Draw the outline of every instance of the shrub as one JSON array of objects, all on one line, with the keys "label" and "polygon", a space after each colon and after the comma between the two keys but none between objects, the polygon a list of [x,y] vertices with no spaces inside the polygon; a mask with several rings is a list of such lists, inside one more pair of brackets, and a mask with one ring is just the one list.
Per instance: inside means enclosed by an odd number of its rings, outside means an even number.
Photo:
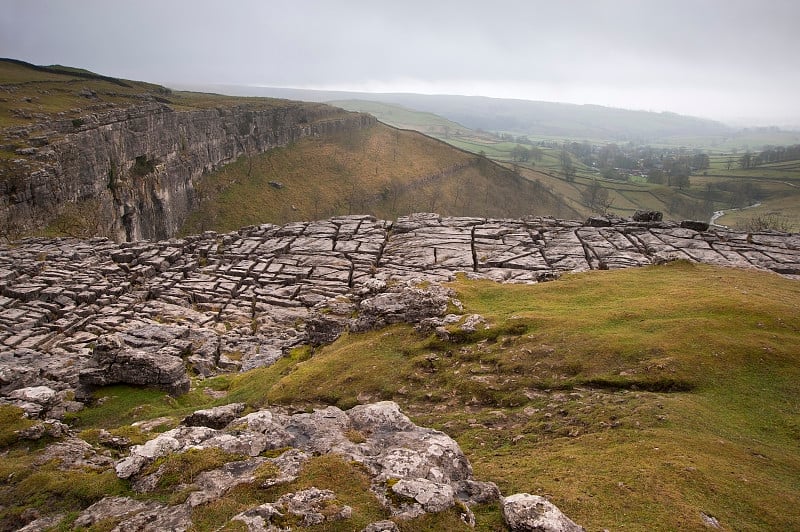
[{"label": "shrub", "polygon": [[141,177],[151,173],[155,170],[155,166],[153,161],[148,159],[146,155],[143,155],[136,157],[135,162],[131,170],[131,172],[133,175]]},{"label": "shrub", "polygon": [[767,213],[755,215],[737,224],[737,229],[749,232],[758,232],[771,230],[785,232],[790,232],[794,229],[792,221],[789,217],[775,213]]}]

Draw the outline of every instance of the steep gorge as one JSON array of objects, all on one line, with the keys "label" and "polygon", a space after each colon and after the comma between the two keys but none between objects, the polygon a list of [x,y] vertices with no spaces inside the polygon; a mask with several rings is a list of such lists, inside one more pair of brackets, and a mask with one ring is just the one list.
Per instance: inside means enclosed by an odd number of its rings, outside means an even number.
[{"label": "steep gorge", "polygon": [[367,115],[346,112],[325,105],[278,101],[270,106],[242,104],[204,109],[184,110],[152,99],[142,104],[83,114],[78,118],[59,118],[42,121],[32,126],[5,129],[6,139],[14,139],[15,143],[3,146],[6,152],[13,149],[0,176],[0,215],[6,234],[27,232],[42,228],[62,214],[66,206],[77,206],[79,216],[93,225],[94,232],[119,240],[161,239],[173,236],[199,201],[196,186],[201,177],[244,154],[255,154],[309,136],[323,136],[338,131],[372,125],[376,120]]}]

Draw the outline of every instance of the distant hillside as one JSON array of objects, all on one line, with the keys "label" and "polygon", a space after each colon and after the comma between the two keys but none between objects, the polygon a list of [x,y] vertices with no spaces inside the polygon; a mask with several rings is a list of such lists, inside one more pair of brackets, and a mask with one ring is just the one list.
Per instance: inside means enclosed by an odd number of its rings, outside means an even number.
[{"label": "distant hillside", "polygon": [[403,129],[412,129],[431,136],[440,137],[446,137],[450,131],[471,131],[467,127],[435,114],[427,112],[422,112],[396,105],[366,100],[339,100],[326,103],[346,110],[369,113],[382,122]]},{"label": "distant hillside", "polygon": [[709,120],[670,113],[658,113],[611,108],[594,105],[580,105],[559,103],[466,96],[414,95],[388,95],[388,101],[423,111],[436,113],[475,129],[503,131],[534,136],[552,136],[625,141],[629,140],[651,142],[671,137],[720,135],[729,134],[733,131],[723,124]]},{"label": "distant hillside", "polygon": [[509,132],[528,136],[562,137],[614,141],[656,142],[671,138],[722,137],[733,135],[735,130],[721,123],[710,120],[671,113],[660,113],[612,108],[595,105],[582,105],[524,100],[503,99],[474,96],[431,95],[396,93],[373,93],[234,86],[213,86],[206,89],[237,95],[266,96],[323,102],[350,100],[375,101],[398,105],[421,112],[433,113],[472,129]]},{"label": "distant hillside", "polygon": [[[537,173],[524,177],[485,158],[420,134],[379,125],[370,115],[347,112],[329,105],[286,100],[174,91],[159,85],[116,79],[75,68],[59,66],[42,67],[15,60],[0,60],[0,88],[12,96],[0,100],[0,238],[11,240],[31,234],[86,236],[102,235],[121,240],[168,238],[178,231],[231,230],[248,224],[316,219],[339,214],[371,214],[386,218],[419,211],[437,211],[445,215],[519,217],[531,214],[578,218],[580,214],[538,181]],[[432,114],[410,112],[418,122],[420,114],[433,127],[464,129]]]}]

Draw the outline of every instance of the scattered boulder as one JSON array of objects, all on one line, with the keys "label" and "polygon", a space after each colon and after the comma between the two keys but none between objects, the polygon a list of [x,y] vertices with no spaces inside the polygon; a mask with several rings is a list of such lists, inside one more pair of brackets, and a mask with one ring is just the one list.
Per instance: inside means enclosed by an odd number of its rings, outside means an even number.
[{"label": "scattered boulder", "polygon": [[196,411],[183,419],[181,423],[187,426],[202,426],[217,429],[222,429],[232,421],[245,409],[245,403],[233,403],[226,405]]},{"label": "scattered boulder", "polygon": [[104,429],[100,429],[98,436],[98,442],[102,445],[114,449],[119,450],[128,449],[131,445],[131,440],[122,436],[116,436]]},{"label": "scattered boulder", "polygon": [[346,330],[350,316],[344,316],[333,314],[314,313],[306,323],[306,332],[309,343],[315,347],[332,343]]},{"label": "scattered boulder", "polygon": [[435,513],[443,511],[455,505],[454,489],[449,485],[438,483],[422,478],[402,479],[391,485],[390,489],[392,493],[393,509],[395,514],[404,519],[411,519],[427,513]]},{"label": "scattered boulder", "polygon": [[468,333],[472,333],[476,331],[480,327],[487,328],[486,320],[483,316],[476,314],[471,314],[466,317],[459,327],[462,332]]},{"label": "scattered boulder", "polygon": [[368,526],[361,530],[361,532],[399,532],[399,529],[396,523],[390,520],[384,520],[375,522],[368,525]]},{"label": "scattered boulder", "polygon": [[63,401],[62,395],[49,386],[39,385],[19,388],[9,393],[5,401],[22,409],[28,418],[51,419],[60,419],[68,411],[76,411],[81,408],[74,408],[74,402],[68,401]]},{"label": "scattered boulder", "polygon": [[403,286],[398,290],[385,292],[362,300],[358,306],[359,316],[350,322],[350,331],[361,332],[381,328],[394,323],[408,323],[415,324],[428,318],[444,316],[451,301],[452,292],[437,284],[432,284],[424,288],[412,286]]},{"label": "scattered boulder", "polygon": [[57,420],[47,420],[33,425],[16,433],[20,439],[34,440],[38,440],[46,436],[58,439],[69,436],[71,432],[69,426]]},{"label": "scattered boulder", "polygon": [[182,359],[174,354],[163,352],[162,350],[150,351],[128,348],[117,335],[107,335],[99,337],[93,352],[95,366],[84,369],[79,375],[80,383],[84,386],[105,386],[119,383],[159,387],[174,395],[181,395],[189,390],[190,382]]},{"label": "scattered boulder", "polygon": [[[126,479],[138,474],[145,466],[156,459],[171,453],[179,451],[190,444],[189,442],[198,443],[216,433],[213,429],[191,427],[193,434],[181,428],[170,430],[143,444],[132,447],[129,456],[118,462],[115,467],[115,471],[120,478]],[[205,438],[192,437],[196,432],[209,431],[204,433]]]},{"label": "scattered boulder", "polygon": [[233,425],[236,430],[245,429],[265,436],[268,440],[267,449],[277,449],[289,446],[294,442],[294,435],[290,433],[286,430],[287,417],[282,414],[275,414],[268,410],[261,410],[249,414],[237,420]]},{"label": "scattered boulder", "polygon": [[708,515],[703,512],[700,512],[701,518],[705,526],[716,529],[723,529],[718,519],[712,516]]},{"label": "scattered boulder", "polygon": [[576,524],[568,518],[554,505],[543,497],[524,493],[520,493],[501,499],[501,509],[504,520],[513,532],[585,532],[584,528]]},{"label": "scattered boulder", "polygon": [[35,465],[41,465],[53,461],[57,461],[59,469],[66,470],[74,469],[78,470],[86,468],[91,469],[105,469],[111,467],[114,461],[108,453],[98,453],[88,442],[76,437],[67,437],[66,439],[52,444],[46,447],[42,453],[38,455],[35,461]]},{"label": "scattered boulder", "polygon": [[19,400],[36,403],[42,406],[49,406],[58,400],[58,393],[53,389],[46,386],[34,386],[15,390],[9,394],[9,398]]},{"label": "scattered boulder", "polygon": [[135,500],[127,497],[106,497],[86,508],[74,522],[74,526],[88,528],[96,523],[107,519],[116,518],[123,518],[140,512],[147,508],[148,504],[142,501]]},{"label": "scattered boulder", "polygon": [[613,224],[612,220],[607,217],[603,216],[594,216],[587,219],[584,225],[588,227],[611,227]]},{"label": "scattered boulder", "polygon": [[38,517],[31,515],[26,515],[27,509],[20,517],[22,522],[26,522],[28,517],[34,517],[34,520],[22,527],[17,529],[17,532],[42,532],[40,531],[55,529],[62,520],[64,516],[63,514],[47,515],[49,516]]},{"label": "scattered boulder", "polygon": [[680,227],[686,229],[690,229],[699,232],[704,232],[709,230],[710,225],[708,222],[692,220],[685,220],[680,223]]}]

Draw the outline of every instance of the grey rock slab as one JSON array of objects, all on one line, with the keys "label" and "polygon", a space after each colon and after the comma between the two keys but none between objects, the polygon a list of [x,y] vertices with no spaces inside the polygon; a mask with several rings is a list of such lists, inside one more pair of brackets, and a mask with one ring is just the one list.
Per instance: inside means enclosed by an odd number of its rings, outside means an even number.
[{"label": "grey rock slab", "polygon": [[237,515],[231,521],[243,521],[250,530],[278,530],[271,521],[275,517],[281,517],[287,514],[291,514],[300,520],[300,525],[306,527],[323,524],[328,521],[334,521],[348,519],[352,516],[352,508],[346,505],[342,506],[337,505],[335,495],[332,491],[312,487],[305,490],[286,494],[282,496],[274,503],[267,503]]},{"label": "grey rock slab", "polygon": [[198,410],[184,418],[181,423],[188,426],[203,426],[215,429],[222,429],[232,421],[245,409],[245,403],[233,403],[227,405],[219,406],[208,409]]},{"label": "grey rock slab", "polygon": [[584,528],[576,524],[567,517],[554,505],[544,497],[523,493],[509,496],[501,499],[501,509],[504,520],[511,530],[517,532],[585,532]]},{"label": "grey rock slab", "polygon": [[52,405],[58,398],[56,390],[46,386],[35,386],[31,387],[21,388],[10,393],[9,398],[32,402],[44,406]]},{"label": "grey rock slab", "polygon": [[41,465],[54,460],[58,462],[59,469],[66,470],[72,469],[77,470],[87,468],[96,470],[108,468],[114,464],[114,460],[110,456],[99,453],[88,443],[80,438],[67,436],[64,440],[49,445],[38,455],[34,461],[34,465]]},{"label": "grey rock slab", "polygon": [[455,505],[454,491],[450,485],[437,483],[426,479],[414,478],[416,479],[402,479],[393,484],[390,489],[397,496],[414,501],[406,504],[401,503],[397,513],[401,513],[410,518],[416,517],[425,513],[435,513],[443,511]]}]

